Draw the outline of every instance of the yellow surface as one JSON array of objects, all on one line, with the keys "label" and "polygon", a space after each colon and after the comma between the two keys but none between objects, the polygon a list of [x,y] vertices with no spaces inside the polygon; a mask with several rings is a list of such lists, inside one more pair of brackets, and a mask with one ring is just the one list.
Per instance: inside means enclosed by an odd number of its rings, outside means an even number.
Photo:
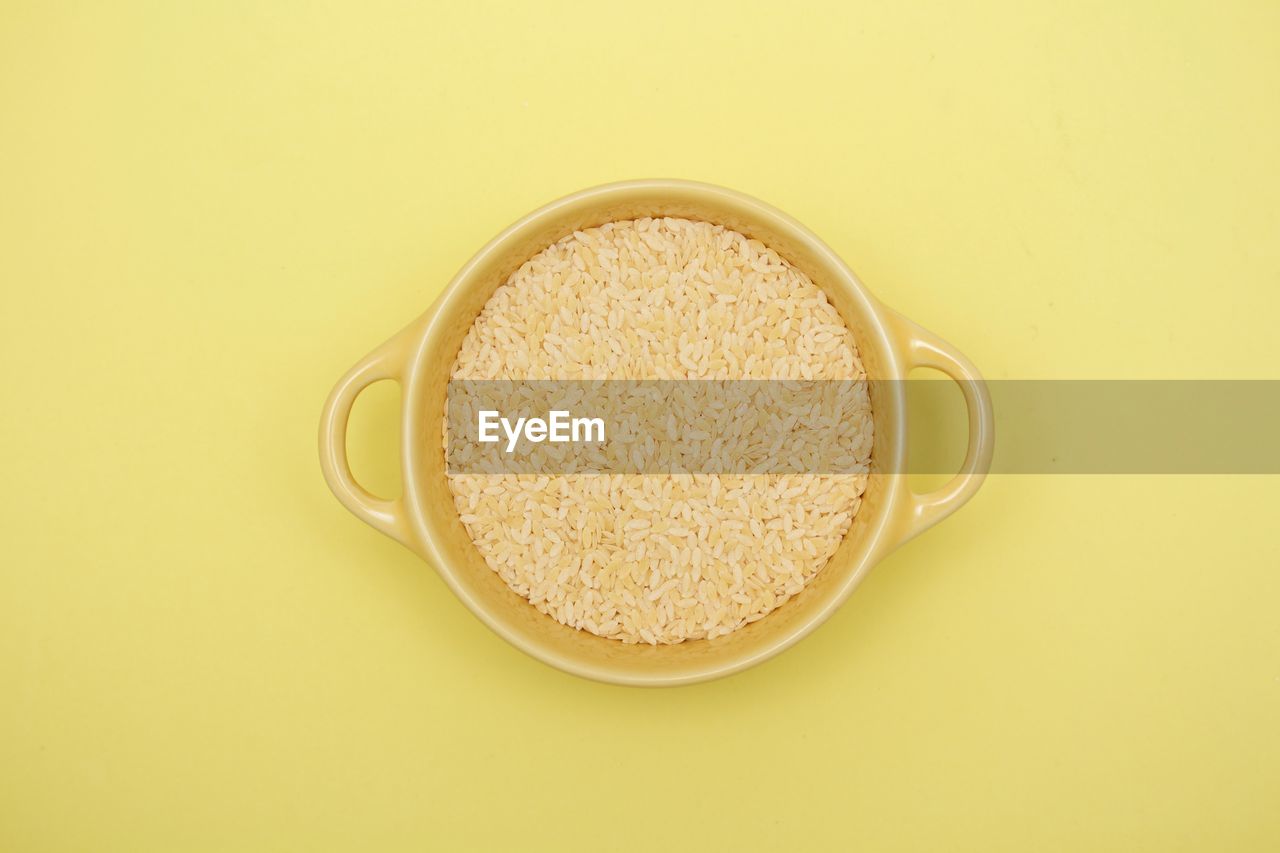
[{"label": "yellow surface", "polygon": [[[322,397],[348,364],[421,311],[460,264],[498,229],[540,203],[583,186],[637,175],[691,177],[736,187],[784,208],[826,238],[885,301],[958,345],[992,377],[1275,377],[1280,307],[1280,6],[1270,2],[949,5],[688,3],[635,4],[0,3],[0,351],[3,367],[0,599],[0,851],[550,849],[1275,850],[1280,840],[1280,582],[1274,477],[995,477],[967,509],[885,561],[830,624],[780,659],[725,681],[665,692],[606,687],[562,675],[510,649],[473,619],[420,560],[346,514],[321,483],[313,437]],[[370,485],[390,486],[396,396],[380,388],[360,408],[352,455]]]}]

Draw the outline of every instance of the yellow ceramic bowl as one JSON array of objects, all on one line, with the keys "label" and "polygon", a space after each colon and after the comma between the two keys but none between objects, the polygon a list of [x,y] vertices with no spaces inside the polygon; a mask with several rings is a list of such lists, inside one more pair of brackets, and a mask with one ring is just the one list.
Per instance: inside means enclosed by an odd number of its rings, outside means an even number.
[{"label": "yellow ceramic bowl", "polygon": [[[712,185],[670,180],[647,180],[612,184],[578,192],[531,213],[501,233],[468,262],[427,312],[357,363],[336,385],[325,405],[320,427],[321,468],[332,491],[353,514],[427,559],[466,606],[495,632],[530,655],[568,672],[602,681],[632,685],[688,684],[737,672],[788,648],[831,616],[877,560],[954,511],[976,493],[988,468],[994,443],[991,403],[975,367],[950,345],[879,303],[832,250],[796,221],[753,198]],[[486,565],[459,520],[446,479],[441,434],[448,375],[466,332],[491,294],[528,258],[576,229],[645,216],[672,216],[718,223],[764,242],[822,286],[851,328],[871,379],[903,379],[917,365],[940,369],[960,384],[969,412],[968,448],[961,472],[940,491],[924,495],[912,493],[905,478],[906,411],[900,382],[873,383],[872,399],[875,434],[872,471],[862,505],[847,536],[830,561],[800,594],[766,617],[721,638],[664,646],[628,645],[567,627],[538,611],[510,588]],[[401,454],[404,494],[394,501],[375,497],[354,481],[345,454],[346,426],[352,402],[364,387],[383,378],[400,382],[404,407]]]}]

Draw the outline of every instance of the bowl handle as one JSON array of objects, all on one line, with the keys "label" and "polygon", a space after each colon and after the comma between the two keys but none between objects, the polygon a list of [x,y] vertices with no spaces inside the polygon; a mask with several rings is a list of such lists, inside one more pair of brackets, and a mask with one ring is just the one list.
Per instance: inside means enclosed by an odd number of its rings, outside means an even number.
[{"label": "bowl handle", "polygon": [[408,546],[410,539],[401,499],[378,498],[357,483],[351,471],[346,451],[347,426],[353,402],[363,390],[376,381],[391,379],[402,383],[403,353],[401,343],[403,335],[397,335],[363,358],[342,377],[331,391],[324,405],[319,432],[319,444],[321,468],[328,486],[343,505],[355,515],[379,531]]},{"label": "bowl handle", "polygon": [[994,445],[994,417],[989,390],[974,364],[950,344],[901,315],[893,317],[899,331],[899,342],[905,361],[904,377],[915,367],[939,369],[959,385],[966,404],[968,419],[968,444],[964,460],[957,475],[940,489],[923,495],[908,490],[907,511],[904,535],[900,543],[908,541],[952,514],[974,496],[990,470]]}]

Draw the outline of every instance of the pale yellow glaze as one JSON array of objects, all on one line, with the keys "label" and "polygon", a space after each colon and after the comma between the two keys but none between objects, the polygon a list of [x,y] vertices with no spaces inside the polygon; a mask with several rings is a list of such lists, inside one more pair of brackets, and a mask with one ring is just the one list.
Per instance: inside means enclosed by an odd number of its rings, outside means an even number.
[{"label": "pale yellow glaze", "polygon": [[[990,465],[994,438],[991,402],[976,367],[946,342],[879,303],[826,245],[802,225],[758,200],[720,187],[684,181],[646,180],[611,184],[578,192],[533,212],[498,235],[464,266],[427,312],[361,360],[337,383],[325,404],[320,426],[320,458],[325,478],[338,499],[358,517],[427,559],[471,611],[502,637],[534,657],[573,674],[619,684],[651,686],[687,684],[731,674],[769,658],[806,636],[834,612],[871,568],[890,551],[950,515],[975,494]],[[447,486],[440,434],[448,373],[467,329],[490,295],[524,260],[571,231],[621,219],[666,215],[713,221],[765,242],[822,286],[851,327],[870,379],[904,379],[915,366],[939,369],[960,384],[969,413],[968,449],[960,473],[936,493],[915,494],[905,482],[906,414],[901,385],[891,382],[872,385],[875,431],[872,474],[862,506],[845,541],[828,564],[801,594],[767,617],[724,637],[666,646],[626,645],[567,627],[535,610],[488,568],[462,528]],[[354,480],[345,456],[346,425],[352,404],[362,389],[380,379],[394,379],[402,385],[404,402],[401,456],[405,492],[396,500],[376,498]]]}]

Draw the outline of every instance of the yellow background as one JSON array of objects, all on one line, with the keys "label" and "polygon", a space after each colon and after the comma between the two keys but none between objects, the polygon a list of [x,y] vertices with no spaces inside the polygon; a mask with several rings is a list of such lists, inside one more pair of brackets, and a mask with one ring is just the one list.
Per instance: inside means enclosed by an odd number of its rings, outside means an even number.
[{"label": "yellow background", "polygon": [[[1257,3],[694,3],[0,3],[0,453],[0,851],[400,850],[1273,850],[1280,846],[1280,582],[1274,477],[998,477],[967,509],[885,561],[830,623],[791,652],[741,676],[691,688],[648,692],[577,681],[522,656],[479,625],[420,560],[349,516],[323,487],[314,446],[320,403],[343,369],[426,307],[468,255],[516,217],[564,193],[617,178],[671,176],[719,182],[776,203],[832,243],[883,300],[956,344],[992,377],[1276,377],[1280,286],[1280,4]],[[361,401],[352,442],[358,473],[375,488],[394,488],[395,393],[378,388]]]}]

